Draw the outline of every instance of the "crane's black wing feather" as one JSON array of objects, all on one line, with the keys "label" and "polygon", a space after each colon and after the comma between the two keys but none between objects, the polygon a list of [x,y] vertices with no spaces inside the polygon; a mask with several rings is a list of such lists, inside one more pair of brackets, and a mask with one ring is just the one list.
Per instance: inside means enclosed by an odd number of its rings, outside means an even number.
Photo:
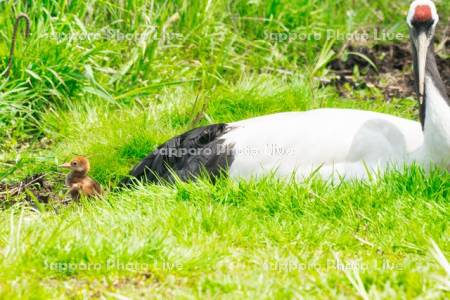
[{"label": "crane's black wing feather", "polygon": [[166,181],[173,182],[174,175],[178,176],[181,180],[186,181],[194,178],[204,172],[214,178],[229,167],[233,161],[232,145],[225,144],[225,140],[221,138],[225,133],[233,129],[226,124],[221,123],[193,129],[181,135],[175,137],[160,146],[146,157],[137,165],[132,170],[129,177],[122,180],[121,184],[126,186],[131,184],[135,180],[150,182]]}]

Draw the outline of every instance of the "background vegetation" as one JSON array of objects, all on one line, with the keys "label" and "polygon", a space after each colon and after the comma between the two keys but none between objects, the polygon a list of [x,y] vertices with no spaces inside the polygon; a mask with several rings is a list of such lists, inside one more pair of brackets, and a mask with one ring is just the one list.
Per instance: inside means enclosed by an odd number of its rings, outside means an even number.
[{"label": "background vegetation", "polygon": [[[450,175],[441,171],[426,175],[418,167],[391,174],[372,182],[349,182],[333,186],[316,179],[300,184],[283,184],[272,178],[256,182],[235,183],[224,179],[214,185],[204,180],[194,183],[178,183],[172,186],[142,186],[130,191],[114,192],[115,183],[140,159],[167,138],[201,124],[232,121],[269,113],[334,106],[375,110],[416,119],[416,103],[413,97],[385,101],[382,91],[368,87],[344,99],[333,86],[322,86],[321,79],[332,75],[327,63],[345,57],[347,42],[341,35],[378,29],[404,37],[380,43],[407,43],[408,30],[405,21],[409,1],[289,0],[251,1],[230,0],[164,1],[125,0],[115,1],[40,0],[36,1],[0,1],[0,70],[6,68],[15,14],[26,12],[32,20],[32,36],[28,39],[18,38],[16,57],[9,79],[0,79],[0,181],[14,181],[39,172],[46,174],[55,181],[55,189],[63,197],[62,182],[63,176],[55,166],[77,153],[89,156],[93,166],[92,175],[111,191],[104,199],[66,205],[43,205],[33,208],[20,203],[0,211],[0,298],[97,297],[112,298],[150,296],[157,298],[333,298],[448,298],[450,272],[441,255],[449,257]],[[449,19],[450,1],[437,1],[441,19],[439,35],[442,41]],[[439,53],[440,57],[449,57],[444,44]]]}]

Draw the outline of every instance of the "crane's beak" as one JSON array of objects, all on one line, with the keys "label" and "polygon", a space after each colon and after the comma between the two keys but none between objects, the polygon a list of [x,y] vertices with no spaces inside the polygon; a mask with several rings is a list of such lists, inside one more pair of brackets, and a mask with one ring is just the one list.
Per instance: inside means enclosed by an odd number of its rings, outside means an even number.
[{"label": "crane's beak", "polygon": [[61,165],[58,166],[61,168],[71,168],[71,167],[70,163],[65,163]]},{"label": "crane's beak", "polygon": [[424,101],[425,87],[425,80],[426,68],[427,56],[429,49],[430,44],[432,40],[427,36],[426,31],[420,31],[413,40],[416,50],[417,67],[419,96],[419,101],[421,105]]}]

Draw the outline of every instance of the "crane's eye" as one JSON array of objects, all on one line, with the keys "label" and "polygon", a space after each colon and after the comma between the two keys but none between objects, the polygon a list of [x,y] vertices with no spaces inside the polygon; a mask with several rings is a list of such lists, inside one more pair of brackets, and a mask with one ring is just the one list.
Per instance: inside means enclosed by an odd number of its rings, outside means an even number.
[{"label": "crane's eye", "polygon": [[72,164],[71,162],[72,166],[77,166],[77,162],[72,162]]}]

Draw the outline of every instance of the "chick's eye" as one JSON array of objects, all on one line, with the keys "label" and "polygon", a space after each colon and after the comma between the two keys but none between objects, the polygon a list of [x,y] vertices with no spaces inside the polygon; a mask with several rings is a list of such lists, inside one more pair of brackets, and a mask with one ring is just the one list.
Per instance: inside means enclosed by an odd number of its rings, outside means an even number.
[{"label": "chick's eye", "polygon": [[76,162],[72,162],[72,166],[76,166],[78,164]]}]

